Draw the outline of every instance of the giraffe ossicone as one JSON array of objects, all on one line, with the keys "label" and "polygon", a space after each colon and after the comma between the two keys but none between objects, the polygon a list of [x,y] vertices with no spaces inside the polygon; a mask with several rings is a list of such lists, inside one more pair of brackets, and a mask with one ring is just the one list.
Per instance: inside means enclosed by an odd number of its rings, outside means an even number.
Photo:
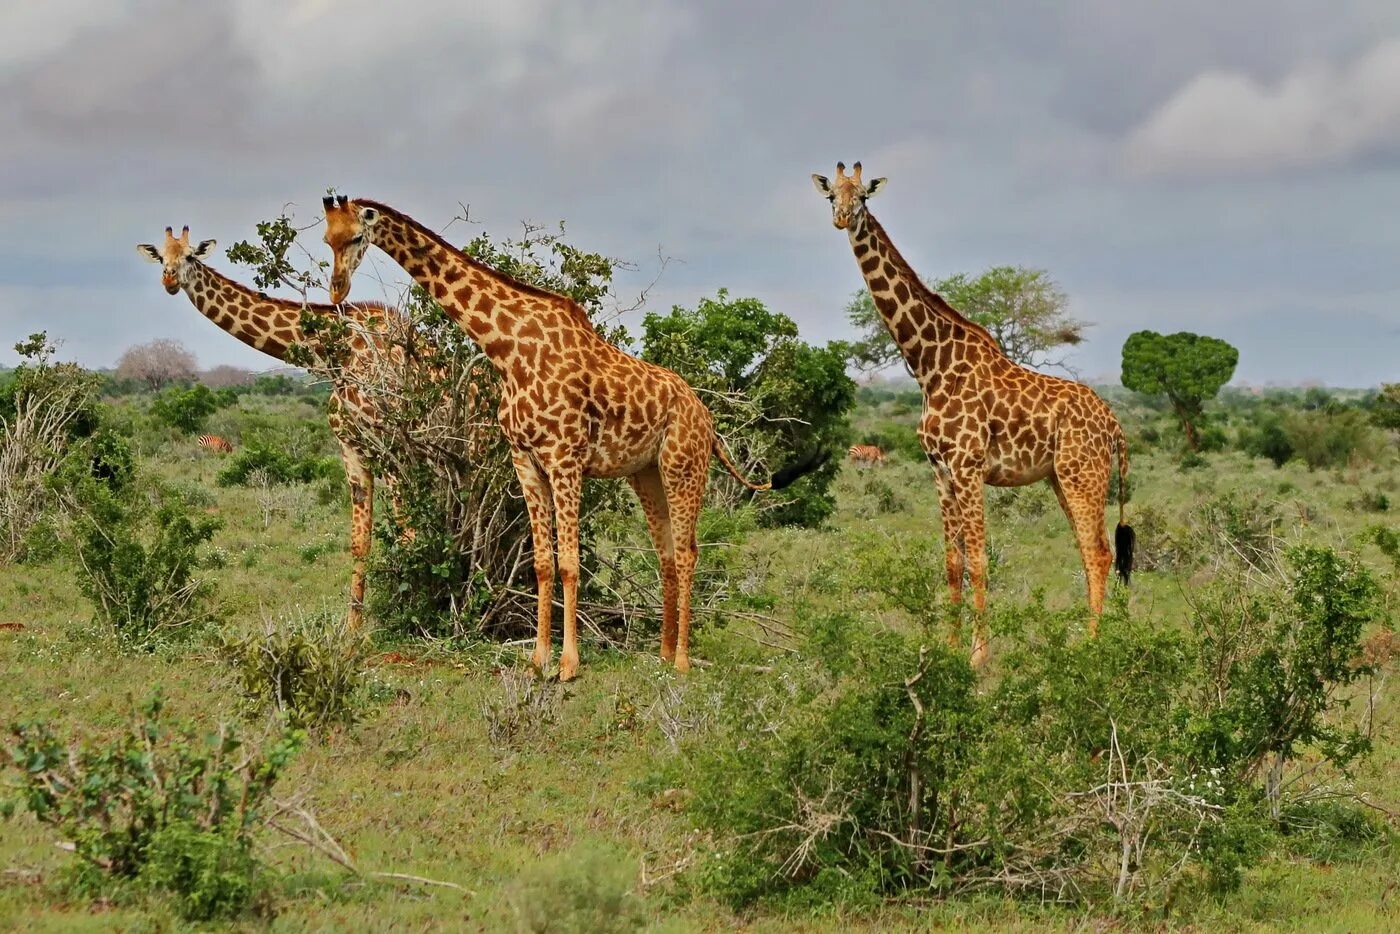
[{"label": "giraffe ossicone", "polygon": [[1086,572],[1091,634],[1096,635],[1109,571],[1116,561],[1105,530],[1105,505],[1113,459],[1117,456],[1119,476],[1119,519],[1116,536],[1118,573],[1126,584],[1131,572],[1134,535],[1124,518],[1129,455],[1121,427],[1109,406],[1086,385],[1026,368],[1008,358],[989,332],[960,314],[920,279],[867,208],[867,200],[886,185],[883,177],[864,182],[859,161],[848,176],[840,162],[834,178],[813,174],[814,187],[832,203],[832,225],[845,231],[876,308],[924,394],[919,439],[934,470],[944,527],[945,565],[952,603],[961,603],[964,571],[971,581],[976,618],[971,661],[978,667],[988,660],[989,647],[984,615],[987,565],[983,485],[1020,486],[1048,479],[1074,531]]}]

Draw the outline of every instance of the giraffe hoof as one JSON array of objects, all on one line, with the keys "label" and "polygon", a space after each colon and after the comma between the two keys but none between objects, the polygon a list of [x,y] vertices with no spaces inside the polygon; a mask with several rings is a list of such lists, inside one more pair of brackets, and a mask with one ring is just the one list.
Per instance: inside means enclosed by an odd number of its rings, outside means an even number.
[{"label": "giraffe hoof", "polygon": [[663,663],[670,664],[674,662],[676,655],[675,649],[668,649],[663,646],[660,652],[660,658]]},{"label": "giraffe hoof", "polygon": [[558,677],[559,682],[567,682],[572,680],[576,677],[579,667],[579,661],[577,655],[571,656],[566,655],[561,656]]},{"label": "giraffe hoof", "polygon": [[688,672],[691,666],[687,655],[676,655],[674,664],[676,671],[683,674]]},{"label": "giraffe hoof", "polygon": [[548,667],[550,653],[548,651],[538,648],[531,654],[531,664],[542,676]]},{"label": "giraffe hoof", "polygon": [[984,639],[979,639],[974,642],[973,649],[970,658],[970,665],[974,670],[979,671],[985,668],[990,656],[989,643]]}]

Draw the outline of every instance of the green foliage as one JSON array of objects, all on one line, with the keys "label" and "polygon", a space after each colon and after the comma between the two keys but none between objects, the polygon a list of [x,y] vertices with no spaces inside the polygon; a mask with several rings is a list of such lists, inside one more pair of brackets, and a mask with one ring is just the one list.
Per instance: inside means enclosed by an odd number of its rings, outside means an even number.
[{"label": "green foliage", "polygon": [[151,404],[151,412],[158,420],[183,433],[190,434],[202,430],[209,415],[219,408],[219,397],[204,384],[196,384],[187,388],[171,387],[164,390]]},{"label": "green foliage", "polygon": [[1400,383],[1384,384],[1371,404],[1371,416],[1376,425],[1382,428],[1392,430],[1400,429]]},{"label": "green foliage", "polygon": [[1148,395],[1163,395],[1168,399],[1185,432],[1188,449],[1195,451],[1199,446],[1197,427],[1204,414],[1203,404],[1214,397],[1233,375],[1238,359],[1238,350],[1222,340],[1186,332],[1164,335],[1149,331],[1138,331],[1128,337],[1123,349],[1122,383],[1128,389]]},{"label": "green foliage", "polygon": [[[1160,629],[1113,611],[1097,640],[1084,640],[1073,617],[1049,614],[1041,605],[999,609],[993,627],[1014,637],[997,681],[979,686],[960,654],[840,616],[811,619],[801,659],[775,672],[775,686],[729,685],[717,733],[696,741],[676,767],[692,793],[691,813],[701,828],[714,835],[714,850],[696,871],[699,884],[735,905],[877,904],[885,899],[991,888],[1066,901],[1125,900],[1160,906],[1182,889],[1225,890],[1240,884],[1241,871],[1281,834],[1295,832],[1296,801],[1283,799],[1280,764],[1301,755],[1343,771],[1368,749],[1365,734],[1342,721],[1347,687],[1369,669],[1357,662],[1362,630],[1382,617],[1378,589],[1360,565],[1323,547],[1288,551],[1284,567],[1230,581],[1198,603],[1190,630]],[[873,587],[926,623],[924,583],[901,580],[874,563],[865,573],[886,573]],[[1339,822],[1343,834],[1365,833]],[[1262,764],[1275,763],[1261,784]]]},{"label": "green foliage", "polygon": [[86,476],[71,485],[67,493],[75,515],[72,547],[78,563],[80,589],[94,604],[96,620],[111,628],[126,647],[149,649],[160,640],[210,618],[213,582],[198,573],[210,565],[211,557],[203,548],[222,524],[218,518],[192,515],[183,498],[156,483],[135,484],[119,490]]},{"label": "green foliage", "polygon": [[[994,266],[976,276],[959,273],[942,279],[926,280],[926,284],[962,314],[989,331],[1010,359],[1027,366],[1054,365],[1049,356],[1053,350],[1082,343],[1085,324],[1067,313],[1067,298],[1046,270],[1017,266]],[[902,358],[868,290],[862,289],[847,303],[847,319],[862,336],[848,347],[849,356],[858,369],[880,369]]]},{"label": "green foliage", "polygon": [[1359,409],[1345,406],[1326,405],[1314,409],[1291,412],[1283,417],[1283,431],[1296,455],[1312,469],[1340,467],[1359,461],[1374,461],[1379,455],[1380,446],[1375,431],[1365,413]]},{"label": "green foliage", "polygon": [[595,843],[582,843],[562,852],[549,855],[524,871],[510,888],[509,903],[520,931],[566,934],[612,934],[643,929],[647,920],[639,900],[632,892],[635,862],[625,853],[613,847]]},{"label": "green foliage", "polygon": [[104,747],[63,741],[43,722],[12,724],[5,762],[20,774],[22,803],[41,822],[51,825],[70,843],[89,874],[127,880],[174,895],[182,914],[193,921],[235,916],[252,907],[261,889],[261,868],[253,852],[253,835],[267,815],[272,789],[302,744],[302,735],[290,730],[264,748],[248,748],[233,729],[222,725],[213,735],[201,735],[187,728],[170,728],[163,717],[164,707],[159,692],[139,707],[124,731]]},{"label": "green foliage", "polygon": [[835,509],[829,488],[840,465],[842,451],[849,442],[849,412],[855,402],[855,384],[845,372],[844,347],[815,348],[798,339],[796,323],[753,298],[731,298],[722,288],[714,299],[702,299],[694,310],[674,307],[668,315],[649,313],[643,321],[642,358],[674,370],[696,388],[715,416],[717,431],[730,440],[731,449],[742,465],[768,464],[770,470],[825,452],[829,458],[785,490],[762,497],[764,523],[774,525],[818,525]]},{"label": "green foliage", "polygon": [[1295,456],[1294,444],[1284,427],[1282,416],[1272,415],[1253,427],[1241,432],[1240,448],[1252,456],[1266,458],[1273,462],[1276,467],[1281,467]]},{"label": "green foliage", "polygon": [[220,640],[218,652],[232,669],[241,690],[246,711],[254,715],[277,714],[296,727],[316,732],[352,723],[356,717],[369,643],[365,634],[350,631],[342,614],[320,614],[282,619],[267,625],[261,633]]},{"label": "green foliage", "polygon": [[296,457],[283,450],[252,443],[237,451],[220,471],[216,480],[219,486],[249,486],[259,481],[277,484],[308,483],[340,476],[341,471],[338,459],[310,456]]}]

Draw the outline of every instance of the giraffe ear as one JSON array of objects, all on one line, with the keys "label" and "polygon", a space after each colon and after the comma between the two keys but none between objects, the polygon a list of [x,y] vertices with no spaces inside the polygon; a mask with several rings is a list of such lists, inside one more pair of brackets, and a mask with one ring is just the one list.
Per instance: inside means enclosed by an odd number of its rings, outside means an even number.
[{"label": "giraffe ear", "polygon": [[215,239],[201,241],[191,254],[194,258],[202,261],[212,255],[213,251],[217,244]]},{"label": "giraffe ear", "polygon": [[832,195],[832,191],[828,177],[817,174],[812,174],[811,177],[816,190],[824,197],[828,197]]},{"label": "giraffe ear", "polygon": [[379,218],[379,211],[372,207],[365,206],[360,209],[359,216],[363,225],[373,225]]},{"label": "giraffe ear", "polygon": [[148,244],[137,244],[138,254],[148,261],[156,263],[163,263],[163,258],[160,252],[154,245]]},{"label": "giraffe ear", "polygon": [[879,191],[883,189],[887,181],[886,177],[881,177],[870,181],[866,185],[866,198],[873,197]]}]

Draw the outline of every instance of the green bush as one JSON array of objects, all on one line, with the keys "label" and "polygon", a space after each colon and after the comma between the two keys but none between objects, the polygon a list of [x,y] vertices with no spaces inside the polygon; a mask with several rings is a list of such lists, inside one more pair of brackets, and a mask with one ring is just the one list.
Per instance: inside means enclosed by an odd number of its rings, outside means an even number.
[{"label": "green bush", "polygon": [[309,483],[340,476],[340,462],[334,458],[310,457],[295,457],[282,450],[250,445],[235,453],[217,476],[216,483],[222,487],[249,486],[258,476],[276,484]]},{"label": "green bush", "polygon": [[521,874],[508,891],[508,901],[520,931],[565,934],[611,934],[643,929],[647,916],[639,899],[631,892],[635,879],[634,861],[624,852],[602,844],[582,843],[566,851],[548,856]]},{"label": "green bush", "polygon": [[263,885],[263,870],[253,851],[253,836],[267,815],[272,789],[302,743],[300,733],[288,731],[262,749],[248,748],[232,728],[221,726],[215,735],[167,726],[159,692],[139,707],[122,733],[108,745],[95,747],[61,740],[44,722],[12,724],[4,761],[20,773],[22,804],[41,822],[51,825],[70,843],[81,862],[77,880],[81,888],[96,888],[101,878],[134,881],[136,885],[172,894],[183,916],[195,920],[235,916],[256,907]]},{"label": "green bush", "polygon": [[138,484],[120,491],[90,478],[83,478],[70,487],[70,500],[76,505],[71,544],[78,563],[80,590],[94,603],[96,620],[110,627],[125,646],[149,649],[161,639],[212,618],[213,582],[199,573],[211,565],[211,557],[204,547],[223,523],[218,518],[192,515],[187,503],[175,493],[156,483]]},{"label": "green bush", "polygon": [[1281,467],[1295,456],[1294,444],[1284,428],[1282,418],[1276,415],[1272,415],[1254,426],[1243,430],[1240,436],[1240,449],[1251,456],[1270,459],[1276,467]]},{"label": "green bush", "polygon": [[[1084,640],[1076,615],[1050,614],[1041,605],[997,610],[992,627],[1015,638],[996,682],[979,685],[959,653],[838,616],[811,620],[801,659],[780,666],[771,685],[727,684],[717,731],[695,740],[669,780],[689,786],[692,816],[715,844],[694,875],[703,887],[734,905],[876,904],[887,899],[992,889],[1078,903],[1128,900],[1161,905],[1182,889],[1224,890],[1238,885],[1242,870],[1281,834],[1294,832],[1299,799],[1290,799],[1280,778],[1286,763],[1300,756],[1342,772],[1369,748],[1365,736],[1342,721],[1347,687],[1369,669],[1357,662],[1362,630],[1382,618],[1378,590],[1361,566],[1324,548],[1300,548],[1224,584],[1199,601],[1189,630],[1160,630],[1114,611],[1105,618],[1100,639]],[[883,589],[915,588],[894,603],[921,604],[920,584],[889,579]],[[1339,822],[1340,833],[1362,835],[1364,830]]]},{"label": "green bush", "polygon": [[159,421],[186,434],[200,431],[209,415],[217,410],[219,403],[215,393],[202,383],[186,388],[171,387],[163,391],[151,404],[151,413]]},{"label": "green bush", "polygon": [[240,687],[246,709],[251,714],[277,713],[295,727],[318,731],[352,723],[356,715],[369,644],[366,634],[349,631],[343,614],[326,613],[285,619],[269,623],[260,634],[220,640],[219,653],[232,669]]},{"label": "green bush", "polygon": [[1365,413],[1355,408],[1328,405],[1319,408],[1289,413],[1282,421],[1282,430],[1296,453],[1311,469],[1341,467],[1357,461],[1374,461],[1379,455],[1380,443],[1375,430]]}]

